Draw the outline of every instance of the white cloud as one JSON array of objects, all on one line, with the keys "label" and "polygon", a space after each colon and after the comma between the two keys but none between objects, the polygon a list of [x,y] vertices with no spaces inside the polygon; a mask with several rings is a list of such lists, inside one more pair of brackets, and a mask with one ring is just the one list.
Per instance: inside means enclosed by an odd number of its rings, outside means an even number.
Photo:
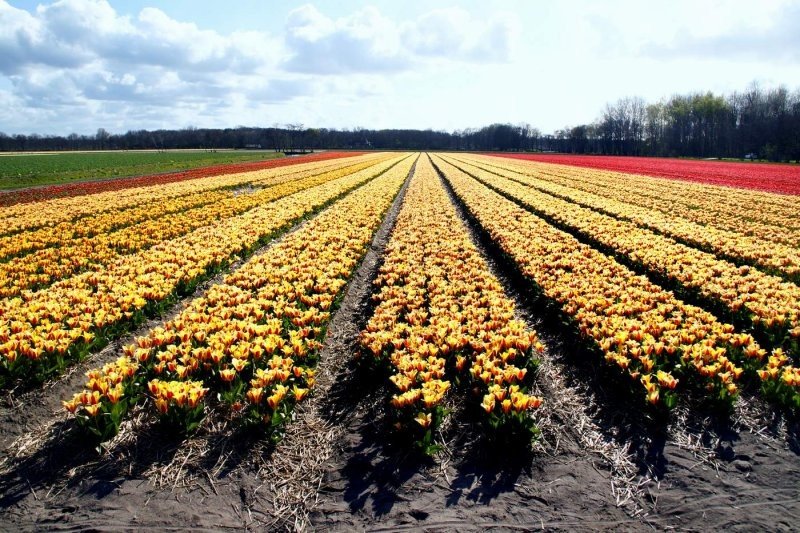
[{"label": "white cloud", "polygon": [[[299,95],[308,91],[274,68],[284,51],[281,39],[260,31],[236,32],[226,35],[173,19],[157,8],[144,8],[134,17],[120,15],[106,0],[60,0],[48,5],[41,5],[33,12],[18,9],[0,0],[0,77],[4,75],[10,90],[5,93],[32,113],[19,113],[8,124],[31,123],[35,127],[57,110],[56,119],[60,124],[74,119],[83,124],[94,113],[113,115],[114,110],[134,127],[145,116],[160,116],[167,121],[180,118],[181,108],[192,107],[198,112],[221,101],[233,101],[245,94],[267,102],[284,101],[292,97],[289,91],[293,87]],[[66,128],[75,129],[78,125],[66,123]]]},{"label": "white cloud", "polygon": [[643,53],[659,58],[672,58],[695,57],[766,62],[790,62],[796,64],[800,63],[800,5],[792,5],[778,16],[773,26],[765,29],[740,27],[728,32],[711,36],[695,35],[687,31],[681,31],[671,43],[664,45],[648,45],[643,48]]},{"label": "white cloud", "polygon": [[311,5],[305,5],[289,13],[286,29],[286,43],[291,56],[284,65],[287,70],[306,73],[325,74],[376,73],[396,72],[418,67],[430,59],[467,62],[506,62],[510,57],[519,34],[518,24],[509,16],[495,15],[485,20],[458,8],[432,10],[411,21],[395,21],[383,16],[375,7],[367,7],[348,16],[335,19],[329,18]]},{"label": "white cloud", "polygon": [[4,1],[0,0],[0,73],[7,74],[12,74],[31,64],[40,64],[58,67],[75,67],[92,58],[81,46],[66,42],[60,43],[56,42],[53,36],[40,16],[33,15],[24,10],[14,8]]},{"label": "white cloud", "polygon": [[[131,122],[131,127],[139,127],[145,117],[160,117],[165,121],[182,119],[188,109],[194,109],[198,116],[208,116],[209,110],[234,109],[246,117],[263,115],[264,106],[281,104],[316,95],[340,95],[342,101],[352,103],[386,94],[389,84],[386,77],[405,71],[423,71],[443,62],[503,62],[509,58],[518,31],[510,18],[494,16],[484,20],[459,9],[434,10],[411,20],[393,20],[370,6],[335,19],[308,4],[289,12],[282,32],[236,31],[226,34],[173,18],[158,8],[146,7],[131,15],[121,14],[106,0],[58,0],[29,12],[0,0],[0,80],[6,81],[5,99],[11,98],[29,111],[9,124],[49,125],[53,118],[71,130],[91,120],[108,120],[117,111],[120,123]],[[229,118],[219,115],[216,125],[227,125]]]},{"label": "white cloud", "polygon": [[284,66],[289,71],[318,74],[342,74],[364,72],[381,72],[401,70],[407,67],[409,62],[400,46],[395,23],[384,17],[373,7],[367,7],[349,16],[335,20],[328,18],[311,5],[305,5],[289,13],[286,28],[286,40],[291,56]]},{"label": "white cloud", "polygon": [[0,50],[6,59],[0,61],[0,68],[7,73],[15,71],[27,65],[41,65],[73,68],[96,60],[113,61],[128,65],[151,65],[174,69],[200,70],[206,72],[232,71],[239,73],[246,73],[276,64],[281,52],[280,41],[258,32],[239,32],[226,36],[211,30],[201,30],[194,24],[173,20],[157,8],[144,8],[135,19],[118,15],[106,0],[60,0],[50,5],[39,6],[33,14],[12,7],[4,1],[0,1],[0,21],[5,29],[0,38]]},{"label": "white cloud", "polygon": [[[690,0],[687,6],[685,0],[672,16],[679,20],[667,20],[657,32],[662,34],[656,39],[649,35],[639,41],[637,48],[642,55],[660,59],[684,59],[725,60],[782,63],[786,62],[795,63],[800,62],[800,3],[782,0],[761,0],[756,10],[750,2],[715,1],[696,4]],[[692,12],[691,19],[679,19],[686,12]],[[664,20],[671,15],[665,14]]]},{"label": "white cloud", "polygon": [[504,62],[510,59],[520,31],[517,21],[508,15],[493,15],[487,20],[479,19],[461,8],[437,9],[421,16],[413,22],[404,24],[402,28],[402,38],[405,45],[415,53],[425,56],[483,62]]}]

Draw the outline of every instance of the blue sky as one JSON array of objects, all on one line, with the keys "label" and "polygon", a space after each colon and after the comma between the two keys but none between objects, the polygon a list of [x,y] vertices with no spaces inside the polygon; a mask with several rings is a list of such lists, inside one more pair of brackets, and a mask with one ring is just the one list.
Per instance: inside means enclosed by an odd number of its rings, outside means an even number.
[{"label": "blue sky", "polygon": [[615,1],[513,1],[293,2],[172,0],[168,2],[85,0],[34,1],[0,0],[0,131],[7,133],[93,133],[99,126],[115,132],[146,128],[259,126],[290,123],[327,127],[464,129],[496,122],[529,123],[545,132],[594,120],[605,104],[624,96],[641,96],[652,102],[674,93],[709,90],[727,92],[744,89],[752,82],[800,89],[800,3],[781,0],[743,1],[672,0],[667,2]]}]

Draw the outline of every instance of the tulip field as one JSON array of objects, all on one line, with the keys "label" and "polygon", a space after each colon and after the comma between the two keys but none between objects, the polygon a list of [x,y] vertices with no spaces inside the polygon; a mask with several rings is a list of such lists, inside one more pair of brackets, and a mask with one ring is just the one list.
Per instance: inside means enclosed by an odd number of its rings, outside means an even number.
[{"label": "tulip field", "polygon": [[[800,172],[794,167],[619,158],[392,152],[325,152],[307,157],[0,193],[0,379],[3,458],[0,462],[0,525],[25,524],[47,529],[56,521],[80,529],[110,518],[109,527],[292,529],[369,529],[380,525],[449,528],[465,516],[496,517],[488,508],[507,506],[505,525],[513,529],[608,524],[609,528],[697,527],[684,516],[713,516],[723,526],[732,501],[751,507],[769,501],[789,516],[799,510],[797,437],[800,408],[800,197]],[[776,514],[755,518],[742,511],[736,519],[769,529]],[[700,498],[711,491],[721,499],[713,505]],[[486,454],[503,465],[482,466]],[[97,485],[114,483],[100,498]]]}]

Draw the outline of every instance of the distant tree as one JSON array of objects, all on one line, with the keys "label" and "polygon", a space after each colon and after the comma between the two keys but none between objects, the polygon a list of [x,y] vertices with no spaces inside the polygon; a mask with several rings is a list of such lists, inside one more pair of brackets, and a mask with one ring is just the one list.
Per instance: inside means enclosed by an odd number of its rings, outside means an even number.
[{"label": "distant tree", "polygon": [[110,136],[109,132],[103,128],[98,128],[98,129],[95,135],[95,140],[97,141],[99,149],[105,149],[107,145],[108,140]]},{"label": "distant tree", "polygon": [[303,123],[291,123],[285,125],[286,130],[288,130],[288,150],[291,151],[301,148],[298,145],[299,137],[298,133],[303,129]]}]

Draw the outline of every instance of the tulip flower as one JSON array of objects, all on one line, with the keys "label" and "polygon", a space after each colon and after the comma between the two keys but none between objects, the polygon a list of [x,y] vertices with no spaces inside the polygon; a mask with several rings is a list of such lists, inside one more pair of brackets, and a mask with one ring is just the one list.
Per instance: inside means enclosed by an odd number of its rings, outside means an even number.
[{"label": "tulip flower", "polygon": [[424,413],[420,412],[414,420],[421,426],[426,429],[431,425],[432,421],[432,415],[429,413]]},{"label": "tulip flower", "polygon": [[481,406],[487,413],[491,413],[494,409],[495,405],[495,398],[492,394],[488,394],[483,397],[483,401],[481,402]]},{"label": "tulip flower", "polygon": [[296,403],[302,401],[308,394],[310,390],[307,388],[301,388],[296,385],[293,388],[293,392]]},{"label": "tulip flower", "polygon": [[247,391],[246,395],[248,399],[251,403],[256,405],[260,404],[264,393],[264,389],[260,387],[252,387]]},{"label": "tulip flower", "polygon": [[232,368],[227,368],[219,371],[219,375],[223,382],[232,382],[236,378],[237,374],[236,370]]}]

